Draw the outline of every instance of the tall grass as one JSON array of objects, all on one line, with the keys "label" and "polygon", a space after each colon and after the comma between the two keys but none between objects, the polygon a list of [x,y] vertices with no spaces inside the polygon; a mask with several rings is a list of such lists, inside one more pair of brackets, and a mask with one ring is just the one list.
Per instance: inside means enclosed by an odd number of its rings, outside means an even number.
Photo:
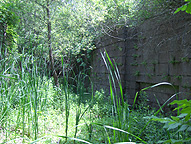
[{"label": "tall grass", "polygon": [[[113,115],[115,119],[113,121],[113,126],[117,125],[118,128],[112,128],[113,130],[114,138],[114,142],[116,142],[116,140],[121,141],[129,141],[129,136],[130,132],[129,131],[131,126],[130,123],[130,119],[129,115],[130,113],[129,106],[124,100],[124,96],[121,81],[120,75],[115,61],[113,59],[113,63],[109,56],[107,52],[105,50],[104,55],[102,52],[101,55],[103,60],[109,73],[110,94],[113,104],[113,108],[114,110]],[[116,130],[122,129],[128,127],[129,127],[127,132],[125,133],[119,133],[117,139],[116,136]],[[117,87],[118,85],[119,92],[117,92]],[[117,86],[116,84],[117,81]]]},{"label": "tall grass", "polygon": [[[101,51],[101,55],[107,69],[109,73],[109,77],[110,91],[111,100],[113,103],[114,113],[113,113],[115,120],[114,122],[113,120],[113,126],[110,126],[102,124],[97,124],[105,127],[103,128],[108,128],[113,130],[114,140],[115,143],[116,141],[116,139],[119,141],[124,142],[130,141],[129,136],[129,135],[135,138],[135,142],[140,141],[144,143],[146,143],[141,137],[144,131],[151,121],[151,119],[147,122],[143,128],[139,130],[139,134],[137,136],[131,133],[131,119],[132,119],[130,111],[128,106],[129,105],[124,102],[124,98],[120,76],[117,66],[114,60],[112,61],[109,56],[105,49],[104,55]],[[138,94],[148,89],[156,87],[163,85],[168,85],[172,86],[175,92],[175,94],[170,97],[153,115],[155,116],[161,112],[163,107],[172,99],[175,97],[178,99],[177,95],[176,90],[173,86],[173,85],[167,82],[163,82],[147,87],[143,89],[139,92],[137,92],[134,99],[133,108],[134,110],[134,108]],[[117,139],[116,136],[116,131],[117,131],[121,132],[119,133]],[[119,90],[120,93],[117,93],[117,85]],[[111,143],[109,136],[108,139],[109,143]],[[179,115],[179,110],[177,114]],[[126,131],[122,129],[127,129]],[[116,124],[117,122],[117,126]]]},{"label": "tall grass", "polygon": [[[45,77],[42,77],[38,69],[45,65],[41,63],[37,63],[37,60],[32,56],[22,53],[22,54],[7,58],[1,60],[2,66],[1,64],[0,83],[1,81],[0,88],[0,104],[1,102],[0,110],[1,116],[0,121],[0,125],[2,129],[6,132],[6,139],[8,139],[12,131],[15,131],[15,139],[19,130],[22,135],[23,141],[27,140],[27,137],[30,137],[35,140],[38,138],[38,128],[39,130],[38,121],[38,117],[47,106],[48,102],[47,94],[45,94],[49,88],[45,81]],[[15,114],[15,118],[13,120],[12,114]]]},{"label": "tall grass", "polygon": [[[76,86],[69,84],[69,74],[65,71],[64,67],[64,63],[62,59],[63,73],[63,80],[60,81],[60,87],[54,87],[52,80],[47,77],[48,73],[46,71],[47,65],[44,60],[40,60],[36,58],[32,55],[25,54],[24,49],[22,54],[9,55],[9,59],[5,58],[1,59],[0,72],[0,130],[2,138],[0,142],[18,143],[18,139],[20,139],[19,142],[26,143],[33,141],[35,143],[45,138],[48,138],[48,136],[44,136],[42,130],[46,132],[49,126],[46,125],[47,121],[47,114],[49,114],[49,109],[57,111],[59,108],[59,114],[66,120],[63,120],[64,124],[65,131],[62,131],[63,136],[60,137],[65,138],[65,143],[67,143],[68,138],[74,140],[78,141],[81,139],[77,139],[78,127],[82,119],[85,121],[84,115],[89,112],[90,109],[93,105],[93,95],[92,90],[89,94],[85,89],[84,83],[89,77],[85,73],[81,72],[72,79],[78,84]],[[90,128],[88,134],[91,138],[91,130]],[[71,126],[71,122],[75,121],[74,125]],[[76,89],[75,93],[72,89]],[[91,113],[87,114],[91,117]],[[71,131],[74,133],[71,136]],[[73,112],[75,107],[75,113]],[[86,98],[87,101],[83,100]]]},{"label": "tall grass", "polygon": [[[90,77],[85,74],[85,70],[75,74],[72,79],[75,84],[69,83],[69,74],[65,70],[65,65],[62,58],[63,78],[60,82],[60,87],[55,87],[51,78],[49,79],[46,72],[41,70],[48,68],[46,64],[41,62],[34,57],[23,53],[8,58],[1,59],[0,84],[0,130],[2,137],[0,142],[15,143],[39,143],[54,143],[58,142],[58,138],[64,139],[63,143],[90,143],[103,143],[136,142],[147,143],[143,135],[147,130],[152,120],[148,120],[146,124],[142,117],[139,120],[143,122],[144,126],[136,125],[135,118],[133,110],[130,111],[128,103],[124,100],[124,96],[119,71],[115,62],[111,59],[106,51],[101,55],[109,73],[108,78],[109,78],[110,102],[107,102],[105,93],[93,93],[93,85],[89,86],[92,88],[88,92],[85,87],[85,82],[89,80],[91,84]],[[172,98],[178,96],[174,94],[161,106],[159,110],[153,113],[155,117]],[[170,83],[164,82],[142,89],[142,91],[162,85],[168,85],[172,86]],[[135,97],[133,105],[134,108],[139,92],[138,92]],[[61,139],[58,143],[62,143]],[[170,139],[170,134],[168,131],[169,137]]]},{"label": "tall grass", "polygon": [[[88,92],[85,87],[85,81],[89,80],[91,85],[91,82],[89,76],[85,73],[86,71],[85,69],[76,74],[74,71],[71,72],[65,71],[65,65],[62,57],[61,63],[62,61],[63,73],[63,84],[60,90],[64,89],[64,94],[65,100],[64,98],[65,108],[65,135],[63,136],[58,136],[64,138],[65,138],[65,143],[67,143],[67,139],[73,139],[75,144],[75,141],[79,141],[81,139],[77,139],[78,127],[79,124],[83,117],[88,111],[91,107],[93,103],[93,91]],[[70,110],[70,105],[72,105],[75,104],[75,122],[74,138],[70,137],[68,137],[68,131],[69,125],[68,121],[70,116],[71,108]],[[70,76],[72,72],[73,77],[69,77],[69,74]],[[71,82],[69,84],[69,78]],[[74,108],[72,109],[73,111],[74,109]],[[85,109],[84,107],[85,104]]]}]

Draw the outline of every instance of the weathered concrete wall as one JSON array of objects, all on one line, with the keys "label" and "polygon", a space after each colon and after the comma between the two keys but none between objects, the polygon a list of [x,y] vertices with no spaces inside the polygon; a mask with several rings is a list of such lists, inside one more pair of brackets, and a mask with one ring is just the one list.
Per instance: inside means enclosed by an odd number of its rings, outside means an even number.
[{"label": "weathered concrete wall", "polygon": [[[136,92],[145,87],[161,82],[169,82],[173,84],[177,92],[183,92],[178,96],[181,98],[186,98],[190,99],[191,95],[186,92],[191,92],[191,15],[183,13],[178,14],[173,16],[167,17],[160,17],[151,19],[146,21],[138,27],[134,28],[125,28],[119,29],[104,36],[97,41],[96,46],[98,48],[93,51],[92,72],[92,77],[94,84],[95,91],[103,88],[108,90],[109,86],[108,73],[105,66],[100,54],[100,51],[103,52],[105,48],[111,58],[116,60],[120,73],[122,81],[123,90],[126,94],[126,98],[131,104]],[[160,103],[160,104],[164,103],[169,97],[175,93],[174,88],[167,86],[162,86],[151,89],[147,91],[150,99],[150,104],[157,106],[156,97]]]}]

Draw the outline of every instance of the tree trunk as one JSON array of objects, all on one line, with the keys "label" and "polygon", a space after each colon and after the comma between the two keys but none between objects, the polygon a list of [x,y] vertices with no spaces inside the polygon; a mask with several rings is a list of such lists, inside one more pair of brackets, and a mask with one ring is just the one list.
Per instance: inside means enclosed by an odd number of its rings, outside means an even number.
[{"label": "tree trunk", "polygon": [[48,43],[49,53],[50,67],[53,74],[54,80],[56,86],[59,86],[57,73],[56,72],[54,68],[54,61],[52,52],[51,37],[51,26],[50,15],[49,4],[49,0],[47,0],[47,8],[46,6],[47,14],[47,21],[48,35]]}]

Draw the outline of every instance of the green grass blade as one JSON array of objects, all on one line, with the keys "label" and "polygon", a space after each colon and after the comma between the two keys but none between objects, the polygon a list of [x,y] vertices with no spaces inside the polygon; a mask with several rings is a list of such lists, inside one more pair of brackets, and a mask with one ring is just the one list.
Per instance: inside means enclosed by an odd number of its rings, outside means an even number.
[{"label": "green grass blade", "polygon": [[144,88],[140,91],[142,91],[152,88],[157,87],[163,85],[169,85],[173,87],[175,89],[173,85],[171,83],[165,82],[160,82],[162,83],[158,83],[154,85]]},{"label": "green grass blade", "polygon": [[101,55],[105,65],[108,70],[109,70],[109,68],[105,58],[103,54],[102,53],[101,51],[100,53]]},{"label": "green grass blade", "polygon": [[[160,82],[162,83],[158,83],[154,85],[141,89],[140,91],[144,91],[150,89],[150,88],[154,88],[162,85],[167,85],[172,86],[175,91],[176,94],[176,89],[175,88],[171,83],[165,82]],[[136,100],[138,96],[139,92],[137,92],[134,99],[133,106],[133,110],[136,102]]]},{"label": "green grass blade", "polygon": [[10,74],[8,74],[4,75],[0,74],[0,77],[8,78],[10,79],[19,80],[15,77],[14,77]]},{"label": "green grass blade", "polygon": [[117,131],[119,131],[130,135],[136,138],[142,142],[146,144],[148,143],[146,142],[137,136],[128,132],[121,129],[110,126],[101,124],[99,123],[91,123],[99,126],[103,126],[103,127]]},{"label": "green grass blade", "polygon": [[154,96],[158,105],[161,110],[161,112],[164,112],[161,107],[160,103],[155,94],[154,95]]},{"label": "green grass blade", "polygon": [[109,144],[111,144],[111,141],[108,133],[106,128],[104,126],[104,129],[107,135],[107,137]]},{"label": "green grass blade", "polygon": [[[178,94],[175,94],[173,95],[161,106],[157,112],[155,112],[154,116],[156,116],[168,102]],[[139,134],[139,138],[143,132],[148,125],[151,121],[151,119],[150,119],[140,132]]]},{"label": "green grass blade", "polygon": [[115,70],[115,69],[111,60],[106,50],[105,49],[105,53],[108,60],[111,66],[113,71]]},{"label": "green grass blade", "polygon": [[146,142],[137,136],[135,136],[135,135],[121,129],[109,126],[105,125],[103,125],[104,127],[118,131],[128,134],[136,138],[142,142],[146,144],[148,143]]},{"label": "green grass blade", "polygon": [[[107,59],[106,60],[105,56],[101,53],[102,58],[105,64],[110,76],[112,81],[111,80],[112,83],[110,84],[113,84],[114,90],[114,94],[116,94],[116,87],[114,78],[115,70],[113,65],[108,55]],[[111,64],[111,68],[110,66]]]},{"label": "green grass blade", "polygon": [[133,104],[133,109],[134,109],[137,97],[138,97],[139,92],[136,92],[136,93]]}]

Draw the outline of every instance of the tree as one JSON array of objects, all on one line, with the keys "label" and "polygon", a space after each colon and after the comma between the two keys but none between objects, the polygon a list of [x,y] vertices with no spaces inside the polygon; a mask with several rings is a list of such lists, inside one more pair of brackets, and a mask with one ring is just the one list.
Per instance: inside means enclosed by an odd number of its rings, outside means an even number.
[{"label": "tree", "polygon": [[54,68],[54,61],[52,51],[51,35],[51,28],[50,13],[50,4],[49,0],[47,0],[46,10],[47,12],[47,24],[48,34],[47,38],[48,36],[48,41],[49,53],[49,57],[51,69],[53,72],[54,79],[56,86],[59,86],[57,73],[56,72]]},{"label": "tree", "polygon": [[17,0],[16,3],[17,7],[23,7],[21,8],[23,9],[16,13],[20,16],[21,21],[17,28],[18,28],[18,32],[20,37],[20,39],[18,43],[19,47],[18,48],[20,53],[22,53],[23,49],[25,49],[25,53],[32,54],[42,59],[42,54],[44,58],[46,56],[47,49],[48,50],[50,69],[51,69],[54,80],[56,86],[59,86],[58,81],[58,77],[56,72],[54,68],[54,61],[52,52],[52,48],[51,25],[51,10],[50,2],[49,0],[41,1],[38,0],[32,1],[27,0],[23,2],[24,1]]},{"label": "tree", "polygon": [[180,11],[184,11],[189,14],[191,14],[191,0],[185,0],[186,4],[185,4],[180,7],[174,12],[175,14],[179,12]]},{"label": "tree", "polygon": [[0,59],[6,55],[7,53],[7,47],[10,51],[14,50],[15,46],[15,42],[16,40],[17,34],[15,30],[15,26],[17,25],[18,21],[18,17],[15,15],[14,10],[16,10],[14,3],[5,1],[4,2],[0,2]]}]

